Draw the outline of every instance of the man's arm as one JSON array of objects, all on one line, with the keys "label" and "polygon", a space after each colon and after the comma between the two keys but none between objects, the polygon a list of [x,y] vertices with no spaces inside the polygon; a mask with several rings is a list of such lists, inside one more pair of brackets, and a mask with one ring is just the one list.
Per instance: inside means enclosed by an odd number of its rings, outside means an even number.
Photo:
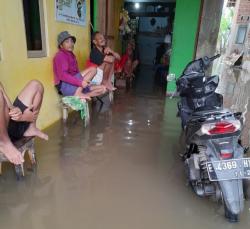
[{"label": "man's arm", "polygon": [[109,64],[113,63],[115,59],[114,56],[105,56],[104,60],[102,61],[109,63]]},{"label": "man's arm", "polygon": [[114,52],[114,54],[113,54],[116,59],[119,60],[121,59],[120,55],[118,53]]},{"label": "man's arm", "polygon": [[20,109],[20,108],[13,106],[12,102],[11,101],[7,95],[2,84],[0,82],[0,89],[3,94],[4,98],[9,109],[9,114],[11,119],[17,121],[21,121],[22,117],[22,113]]},{"label": "man's arm", "polygon": [[107,55],[112,54],[110,55],[114,56],[115,59],[120,60],[121,58],[119,54],[115,52],[111,49],[108,47],[106,47],[104,51],[105,54]]},{"label": "man's arm", "polygon": [[114,59],[120,60],[121,59],[120,55],[112,50],[112,55],[116,58]]},{"label": "man's arm", "polygon": [[54,73],[57,74],[58,74],[58,78],[62,81],[70,84],[73,85],[80,87],[82,86],[82,80],[77,79],[77,78],[72,75],[68,73],[69,65],[68,61],[62,56],[58,56],[54,58],[54,67],[58,70]]}]

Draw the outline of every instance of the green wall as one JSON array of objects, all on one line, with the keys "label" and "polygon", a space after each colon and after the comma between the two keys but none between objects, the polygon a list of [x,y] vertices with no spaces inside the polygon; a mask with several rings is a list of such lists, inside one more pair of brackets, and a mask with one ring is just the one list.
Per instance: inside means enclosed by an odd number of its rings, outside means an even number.
[{"label": "green wall", "polygon": [[94,31],[97,31],[98,30],[97,26],[97,22],[98,8],[98,0],[93,0],[94,2],[94,23],[93,28],[94,26]]},{"label": "green wall", "polygon": [[[198,29],[199,20],[201,4],[202,0],[176,0],[176,6],[174,24],[173,38],[172,45],[172,53],[170,63],[169,73],[174,73],[178,78],[187,64],[193,59],[195,50],[196,36]],[[175,91],[175,82],[168,82],[167,92],[171,93],[171,92]]]}]

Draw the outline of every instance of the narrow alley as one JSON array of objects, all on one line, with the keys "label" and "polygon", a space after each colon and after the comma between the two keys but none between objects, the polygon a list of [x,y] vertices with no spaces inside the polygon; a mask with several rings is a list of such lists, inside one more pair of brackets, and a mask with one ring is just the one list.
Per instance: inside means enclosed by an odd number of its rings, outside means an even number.
[{"label": "narrow alley", "polygon": [[250,227],[250,26],[250,0],[14,0],[0,2],[0,229],[201,229],[245,229]]},{"label": "narrow alley", "polygon": [[[23,181],[19,183],[15,181],[13,171],[8,169],[0,179],[0,203],[1,207],[0,214],[1,228],[16,229],[28,229],[39,228],[43,229],[58,228],[62,229],[79,227],[93,229],[116,228],[123,229],[134,228],[138,229],[165,228],[194,228],[201,227],[205,229],[214,228],[246,228],[250,226],[249,215],[250,203],[246,202],[245,210],[241,216],[241,221],[236,225],[232,225],[225,220],[223,207],[215,202],[208,199],[199,199],[192,191],[186,180],[183,164],[178,155],[181,149],[179,140],[181,132],[180,122],[176,115],[176,99],[164,99],[161,93],[152,87],[150,69],[142,67],[137,83],[134,88],[128,92],[118,91],[115,96],[115,102],[110,110],[106,109],[109,104],[105,104],[100,112],[94,114],[89,127],[85,129],[78,113],[73,113],[69,119],[67,125],[58,122],[47,130],[51,140],[46,144],[38,140],[36,144],[38,155],[38,167],[36,173],[29,173]],[[150,82],[141,87],[140,81]]]}]

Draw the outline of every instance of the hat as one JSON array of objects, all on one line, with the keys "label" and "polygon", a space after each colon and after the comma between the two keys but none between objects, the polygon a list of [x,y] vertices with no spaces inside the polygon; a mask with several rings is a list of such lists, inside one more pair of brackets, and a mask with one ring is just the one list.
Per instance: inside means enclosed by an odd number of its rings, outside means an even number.
[{"label": "hat", "polygon": [[64,31],[60,33],[57,38],[58,46],[59,47],[63,42],[64,41],[69,38],[73,38],[72,39],[74,43],[76,42],[76,38],[70,34],[69,33],[68,31]]}]

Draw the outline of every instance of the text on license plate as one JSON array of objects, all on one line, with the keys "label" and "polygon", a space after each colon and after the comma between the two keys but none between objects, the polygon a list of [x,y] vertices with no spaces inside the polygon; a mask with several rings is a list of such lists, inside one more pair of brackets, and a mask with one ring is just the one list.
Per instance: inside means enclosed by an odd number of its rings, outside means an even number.
[{"label": "text on license plate", "polygon": [[250,179],[250,158],[243,158],[239,159],[225,160],[219,161],[207,162],[207,169],[210,181],[214,181],[226,180],[237,179]]}]

